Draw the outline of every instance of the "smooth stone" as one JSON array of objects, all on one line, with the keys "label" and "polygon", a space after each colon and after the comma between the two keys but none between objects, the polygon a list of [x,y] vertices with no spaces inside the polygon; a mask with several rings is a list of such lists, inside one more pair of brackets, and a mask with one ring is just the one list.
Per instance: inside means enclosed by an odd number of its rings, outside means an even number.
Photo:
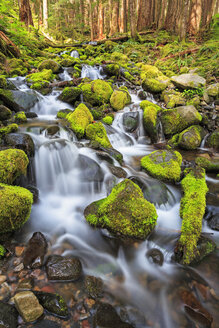
[{"label": "smooth stone", "polygon": [[57,294],[42,292],[35,291],[34,293],[38,299],[40,303],[43,307],[45,309],[51,313],[62,317],[67,317],[68,315],[69,314],[67,305],[62,296],[61,296]]},{"label": "smooth stone", "polygon": [[175,76],[171,77],[171,82],[178,87],[184,89],[194,89],[199,88],[205,86],[206,82],[206,80],[202,77],[197,74],[188,73],[186,74],[182,74],[178,76]]},{"label": "smooth stone", "polygon": [[13,305],[8,304],[1,301],[0,302],[0,327],[3,328],[16,328],[18,324],[18,313],[16,309]]},{"label": "smooth stone", "polygon": [[33,203],[37,203],[39,199],[39,192],[38,188],[32,185],[28,185],[24,187],[27,189],[32,193],[33,197]]},{"label": "smooth stone", "polygon": [[27,112],[25,113],[27,118],[30,119],[36,118],[39,116],[34,112]]},{"label": "smooth stone", "polygon": [[123,114],[123,125],[126,132],[132,132],[136,130],[138,126],[139,120],[139,112],[128,112]]},{"label": "smooth stone", "polygon": [[88,294],[90,297],[95,299],[99,298],[103,296],[103,283],[102,279],[92,276],[86,276],[85,279],[84,283],[85,289]]},{"label": "smooth stone", "polygon": [[99,164],[92,159],[87,156],[79,154],[79,167],[81,171],[80,176],[81,174],[81,179],[84,181],[88,181],[95,182],[93,181],[102,182],[104,178],[104,173]]},{"label": "smooth stone", "polygon": [[14,148],[23,150],[27,155],[29,158],[34,156],[35,150],[34,142],[33,141],[30,135],[23,133],[10,133],[5,136],[4,141],[6,145]]},{"label": "smooth stone", "polygon": [[125,178],[127,177],[127,173],[126,172],[123,168],[119,167],[109,164],[108,163],[108,168],[109,168],[112,174],[119,178]]},{"label": "smooth stone", "polygon": [[48,258],[46,265],[46,267],[47,275],[49,280],[64,280],[75,281],[79,279],[81,277],[82,273],[82,266],[80,260],[76,258],[66,258],[59,255],[53,255]]},{"label": "smooth stone", "polygon": [[25,92],[18,90],[14,91],[10,91],[12,92],[14,101],[18,106],[23,108],[25,112],[26,111],[29,111],[39,100],[38,96],[37,95],[34,91],[25,91]]},{"label": "smooth stone", "polygon": [[164,259],[163,253],[158,249],[156,248],[151,248],[153,249],[149,249],[146,253],[146,257],[151,260],[152,260],[153,263],[158,265],[161,266],[163,265]]},{"label": "smooth stone", "polygon": [[34,293],[30,291],[25,291],[17,293],[14,297],[15,306],[25,322],[31,322],[37,320],[43,314],[44,310],[42,306],[40,305],[38,300]]},{"label": "smooth stone", "polygon": [[0,105],[0,121],[4,121],[10,119],[10,118],[12,115],[11,110],[5,106],[4,105]]},{"label": "smooth stone", "polygon": [[218,231],[219,231],[219,214],[217,213],[218,214],[214,214],[208,221],[208,226],[212,229]]},{"label": "smooth stone", "polygon": [[47,251],[48,244],[46,239],[44,235],[40,232],[35,232],[32,236],[28,243],[27,247],[24,253],[23,262],[25,266],[30,266],[33,268],[37,268],[42,266],[43,265],[44,257]]},{"label": "smooth stone", "polygon": [[97,310],[95,316],[95,321],[97,325],[101,327],[112,328],[132,328],[133,326],[128,323],[122,322],[121,318],[119,316],[113,306],[107,303],[100,303],[97,308]]},{"label": "smooth stone", "polygon": [[58,323],[52,320],[44,319],[45,320],[41,320],[33,325],[33,328],[62,328],[61,324]]}]

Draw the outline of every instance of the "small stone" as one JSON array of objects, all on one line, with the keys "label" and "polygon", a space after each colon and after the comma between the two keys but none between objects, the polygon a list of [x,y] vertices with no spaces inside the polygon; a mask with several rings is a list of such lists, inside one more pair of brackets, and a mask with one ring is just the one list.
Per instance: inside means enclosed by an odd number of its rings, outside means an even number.
[{"label": "small stone", "polygon": [[103,284],[102,279],[92,276],[86,276],[84,284],[85,284],[85,289],[89,296],[95,299],[98,298],[102,297],[103,291]]},{"label": "small stone", "polygon": [[35,232],[32,236],[28,243],[27,247],[24,254],[24,258],[23,261],[25,266],[30,266],[33,268],[37,268],[42,266],[43,264],[44,257],[46,253],[48,245],[45,236],[40,232]]},{"label": "small stone", "polygon": [[164,259],[163,253],[158,249],[156,248],[152,248],[147,251],[146,256],[148,259],[152,260],[153,263],[158,265],[161,266],[163,265]]},{"label": "small stone", "polygon": [[18,311],[26,323],[27,322],[31,322],[36,320],[43,314],[44,310],[42,306],[40,305],[38,300],[36,296],[30,291],[23,291],[25,292],[20,292],[15,295],[14,298],[15,305]]},{"label": "small stone", "polygon": [[7,277],[4,275],[0,275],[0,285],[4,283],[6,281]]},{"label": "small stone", "polygon": [[57,294],[47,293],[39,291],[34,292],[40,303],[44,308],[45,309],[51,313],[62,317],[67,317],[68,315],[68,310],[66,302],[64,301],[63,297]]},{"label": "small stone", "polygon": [[49,280],[69,280],[74,281],[80,278],[82,274],[82,266],[80,260],[76,258],[65,258],[59,255],[53,255],[51,256],[50,256],[46,264],[46,268],[47,274]]},{"label": "small stone", "polygon": [[23,253],[25,249],[25,247],[21,246],[16,246],[15,249],[15,255],[18,257],[20,257]]},{"label": "small stone", "polygon": [[23,263],[21,263],[14,268],[14,272],[19,272],[24,269],[24,267]]},{"label": "small stone", "polygon": [[0,302],[0,327],[5,328],[16,328],[18,324],[18,313],[16,309],[13,305],[7,304],[1,301]]},{"label": "small stone", "polygon": [[33,287],[33,279],[31,278],[25,278],[18,282],[18,285],[17,290],[31,290]]}]

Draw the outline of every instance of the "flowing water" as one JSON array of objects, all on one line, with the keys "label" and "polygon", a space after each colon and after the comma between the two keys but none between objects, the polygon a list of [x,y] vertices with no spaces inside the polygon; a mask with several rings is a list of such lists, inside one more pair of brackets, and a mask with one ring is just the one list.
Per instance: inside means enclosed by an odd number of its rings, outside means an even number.
[{"label": "flowing water", "polygon": [[[189,327],[197,327],[186,313],[177,293],[182,287],[191,292],[195,289],[191,283],[196,279],[206,282],[206,286],[216,288],[215,276],[218,272],[218,268],[211,272],[210,267],[215,267],[214,263],[218,260],[216,254],[211,255],[199,265],[187,269],[173,262],[171,258],[181,225],[179,210],[181,193],[178,187],[162,183],[149,177],[144,172],[140,171],[139,159],[155,149],[145,134],[142,123],[142,112],[139,107],[140,99],[132,92],[132,104],[128,106],[122,111],[117,113],[112,126],[106,126],[107,132],[113,147],[122,153],[124,157],[124,168],[128,176],[141,181],[145,197],[154,203],[157,209],[158,221],[155,231],[148,240],[128,245],[111,238],[107,232],[92,229],[86,222],[83,215],[84,208],[93,201],[106,197],[113,186],[121,180],[112,175],[105,161],[99,159],[94,150],[87,148],[85,139],[80,146],[73,134],[59,126],[59,130],[52,138],[46,131],[47,126],[59,124],[55,118],[57,110],[73,107],[58,100],[59,91],[54,89],[51,94],[45,96],[39,95],[39,102],[30,110],[38,113],[38,118],[32,120],[21,128],[22,132],[29,133],[33,139],[36,149],[34,163],[35,181],[38,188],[40,201],[33,206],[30,220],[25,225],[17,238],[27,241],[33,232],[40,231],[47,236],[53,249],[60,248],[63,255],[75,255],[81,259],[84,272],[102,278],[109,294],[120,305],[127,310],[131,321],[134,327],[159,327],[166,328]],[[123,114],[131,111],[139,113],[139,124],[137,130],[132,133],[125,132],[123,125]],[[164,255],[164,262],[162,266],[155,265],[145,255],[150,248],[158,248]],[[92,67],[85,65],[82,70],[82,77],[87,77],[91,79],[104,78],[100,67]],[[205,306],[214,317],[214,328],[219,320],[215,298],[205,301]],[[13,83],[20,89],[25,92],[28,88],[22,79],[14,79]],[[218,243],[218,233],[204,225],[204,231],[213,233],[214,240]],[[68,79],[67,70],[63,71],[61,79]],[[160,130],[160,142],[164,139],[161,125]],[[155,102],[152,96],[148,94],[148,99]],[[215,183],[219,184],[215,179],[209,177]],[[114,161],[115,166],[120,166],[118,162]],[[196,293],[200,292],[195,288]]]}]

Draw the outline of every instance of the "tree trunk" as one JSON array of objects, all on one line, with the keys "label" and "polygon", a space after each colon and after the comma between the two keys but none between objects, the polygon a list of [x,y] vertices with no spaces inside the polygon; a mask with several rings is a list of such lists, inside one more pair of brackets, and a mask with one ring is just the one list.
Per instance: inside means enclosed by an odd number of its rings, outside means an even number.
[{"label": "tree trunk", "polygon": [[136,0],[129,0],[130,16],[130,24],[131,34],[131,38],[136,39],[137,35],[137,25],[136,8]]},{"label": "tree trunk", "polygon": [[43,0],[43,21],[44,29],[48,29],[48,0]]},{"label": "tree trunk", "polygon": [[91,41],[95,40],[94,39],[94,30],[93,17],[92,2],[92,0],[89,0],[89,4],[90,16],[90,33]]},{"label": "tree trunk", "polygon": [[201,4],[202,0],[192,0],[190,11],[189,24],[188,32],[193,35],[195,35],[199,30],[201,19]]},{"label": "tree trunk", "polygon": [[110,35],[112,35],[116,33],[117,32],[119,32],[119,0],[112,0],[112,12],[110,28]]},{"label": "tree trunk", "polygon": [[104,35],[104,10],[102,2],[102,0],[99,0],[98,16],[98,26],[99,28],[98,39],[103,39]]},{"label": "tree trunk", "polygon": [[19,3],[19,13],[20,21],[25,23],[26,27],[28,27],[30,25],[34,26],[33,22],[31,10],[29,0],[20,0]]},{"label": "tree trunk", "polygon": [[127,31],[127,7],[126,0],[121,0],[121,4],[120,17],[120,32],[122,33],[126,33]]},{"label": "tree trunk", "polygon": [[153,4],[153,0],[139,0],[138,15],[137,25],[137,29],[138,31],[142,31],[151,26],[152,22],[153,22],[152,15]]}]

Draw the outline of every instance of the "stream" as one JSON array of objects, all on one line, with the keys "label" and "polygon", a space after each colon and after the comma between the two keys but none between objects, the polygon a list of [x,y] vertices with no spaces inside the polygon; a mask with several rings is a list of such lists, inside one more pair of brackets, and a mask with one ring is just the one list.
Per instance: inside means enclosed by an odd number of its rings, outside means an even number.
[{"label": "stream", "polygon": [[[212,327],[219,327],[219,311],[218,298],[210,293],[211,289],[218,290],[218,276],[219,272],[218,257],[218,252],[214,252],[200,263],[189,267],[182,266],[172,261],[172,257],[176,241],[180,235],[181,221],[179,213],[181,194],[180,186],[166,184],[150,177],[140,170],[140,159],[146,155],[157,149],[145,134],[142,122],[142,111],[139,106],[140,100],[135,91],[131,90],[132,103],[121,111],[116,113],[112,126],[105,125],[109,139],[113,147],[123,154],[124,162],[122,167],[126,172],[127,176],[142,182],[144,196],[156,206],[158,217],[156,229],[147,240],[130,244],[114,238],[106,231],[91,228],[82,214],[86,206],[96,200],[106,197],[110,192],[113,186],[122,180],[112,174],[107,161],[100,158],[94,150],[87,147],[88,140],[78,141],[73,133],[64,129],[56,118],[56,113],[61,109],[69,108],[74,109],[71,105],[61,102],[57,98],[61,91],[54,89],[51,93],[45,96],[38,93],[39,101],[30,111],[37,113],[38,117],[33,119],[28,119],[28,123],[20,126],[19,132],[28,133],[33,139],[35,146],[35,156],[32,165],[32,177],[39,191],[39,202],[33,205],[30,219],[16,236],[17,241],[26,243],[34,231],[40,231],[48,238],[51,252],[67,256],[75,256],[81,259],[84,273],[102,278],[104,285],[104,290],[124,321],[128,320],[135,328],[152,327],[158,328],[199,327],[208,327],[204,317],[198,311],[196,316],[185,310],[184,300],[179,297],[181,289],[195,293],[202,303],[204,307],[213,317]],[[132,134],[125,131],[123,123],[123,115],[130,112],[137,112],[139,125]],[[83,66],[82,77],[88,77],[92,79],[105,78],[100,67]],[[158,249],[163,253],[164,259],[162,265],[155,264],[145,253],[154,248]],[[74,283],[52,283],[56,290],[68,300],[69,296],[69,290]],[[211,193],[217,192],[219,183],[213,176],[208,175],[206,179]],[[211,230],[204,220],[203,225],[203,232],[211,235],[214,241],[219,245],[219,232]],[[14,78],[10,80],[23,92],[30,90],[22,78]],[[62,81],[70,80],[69,71],[65,69],[59,76]],[[219,209],[208,197],[208,209],[216,213]],[[58,127],[57,132],[52,136],[47,134],[47,128],[54,125]],[[199,287],[200,284],[204,285],[208,296],[204,297]],[[160,143],[164,141],[162,126],[160,126]],[[195,158],[195,153],[189,152],[185,155],[189,158]],[[148,94],[148,100],[156,102],[152,95]],[[203,143],[199,151],[206,151]],[[117,161],[113,160],[115,166],[121,167]],[[72,56],[78,55],[72,52]]]}]

